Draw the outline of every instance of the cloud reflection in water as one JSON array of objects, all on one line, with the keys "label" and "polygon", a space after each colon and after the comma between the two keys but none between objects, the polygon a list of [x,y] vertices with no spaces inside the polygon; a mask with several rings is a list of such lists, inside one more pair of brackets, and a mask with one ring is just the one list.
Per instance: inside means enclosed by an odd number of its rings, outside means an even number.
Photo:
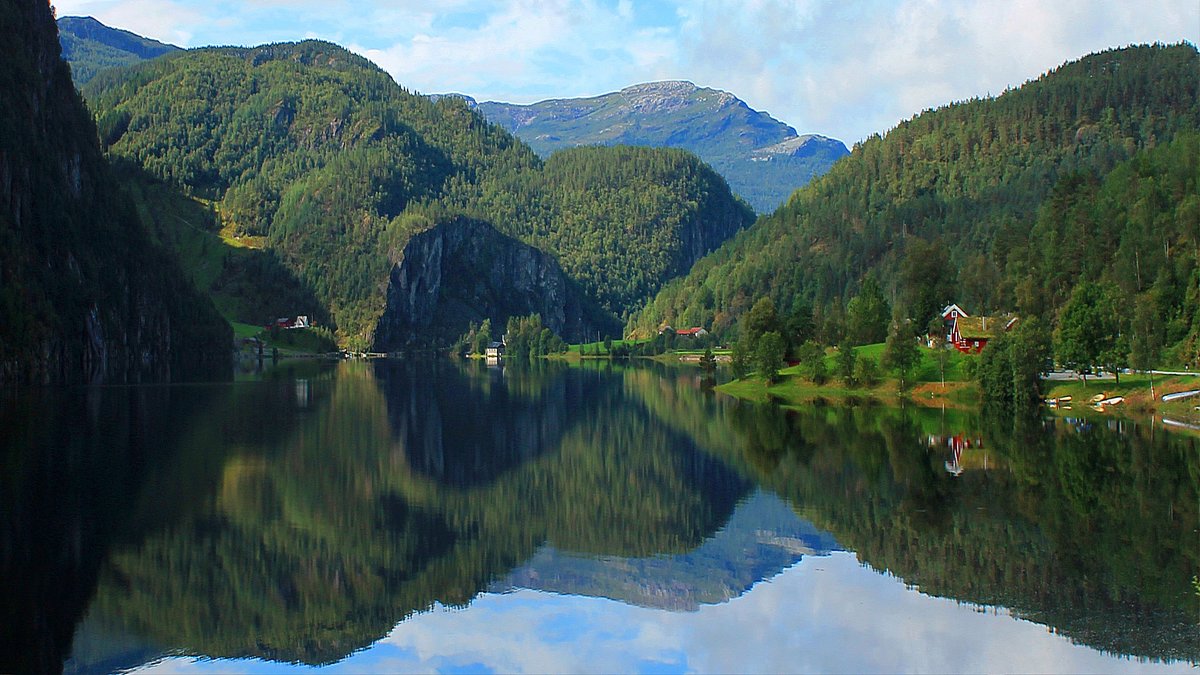
[{"label": "cloud reflection in water", "polygon": [[[336,673],[383,672],[578,672],[582,673],[739,672],[820,672],[824,673],[909,672],[1178,672],[1182,666],[1111,658],[1000,610],[987,609],[923,595],[897,579],[862,567],[852,553],[836,552],[826,557],[807,557],[772,580],[727,603],[702,606],[697,612],[671,612],[631,606],[610,600],[521,590],[505,593],[483,593],[464,609],[440,607],[397,625],[384,640],[323,670]],[[291,668],[281,664],[246,661],[167,659],[135,672],[278,672]]]}]

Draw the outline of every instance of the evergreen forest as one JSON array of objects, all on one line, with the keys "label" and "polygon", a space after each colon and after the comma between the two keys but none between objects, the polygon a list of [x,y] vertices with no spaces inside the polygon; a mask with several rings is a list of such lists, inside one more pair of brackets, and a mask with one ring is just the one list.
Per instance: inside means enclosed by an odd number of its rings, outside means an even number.
[{"label": "evergreen forest", "polygon": [[[436,101],[405,90],[371,62],[329,43],[311,41],[246,49],[195,49],[99,74],[83,89],[95,112],[100,137],[115,162],[210,206],[218,221],[209,224],[229,243],[270,252],[318,304],[309,314],[327,314],[343,343],[368,345],[386,306],[382,288],[412,235],[464,215],[551,254],[595,305],[594,325],[623,320],[671,278],[686,273],[694,261],[752,222],[753,212],[731,194],[723,179],[691,154],[677,150],[622,147],[577,149],[541,161],[526,145],[471,111],[461,99],[447,96]],[[227,303],[237,321],[256,324],[269,317],[247,315],[265,303]]]},{"label": "evergreen forest", "polygon": [[963,101],[924,112],[858,144],[830,172],[794,194],[788,203],[698,262],[685,278],[671,282],[628,323],[627,330],[650,330],[664,321],[674,325],[703,325],[729,337],[757,299],[769,296],[798,335],[786,336],[793,345],[814,336],[825,344],[838,344],[853,331],[846,307],[863,293],[873,294],[867,279],[878,280],[891,311],[923,331],[944,305],[955,302],[974,315],[1013,313],[1055,326],[1077,283],[1102,284],[1123,310],[1112,318],[1117,329],[1148,353],[1146,359],[1195,364],[1200,357],[1200,270],[1200,225],[1198,53],[1192,45],[1153,45],[1106,51],[1072,62],[994,98]]}]

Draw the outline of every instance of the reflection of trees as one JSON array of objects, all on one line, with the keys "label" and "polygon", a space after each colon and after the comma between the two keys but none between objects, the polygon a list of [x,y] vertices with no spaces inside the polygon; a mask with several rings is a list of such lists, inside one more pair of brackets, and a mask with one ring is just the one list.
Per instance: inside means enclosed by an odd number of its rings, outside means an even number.
[{"label": "reflection of trees", "polygon": [[550,377],[535,364],[509,369],[503,376],[499,370],[478,372],[475,377],[464,376],[456,364],[441,361],[427,362],[383,362],[374,370],[387,402],[389,423],[393,433],[404,446],[411,467],[443,484],[467,487],[482,484],[519,465],[556,448],[590,390],[582,378]]},{"label": "reflection of trees", "polygon": [[[729,459],[790,500],[873,567],[893,573],[924,592],[970,602],[1010,607],[1017,615],[1051,626],[1074,639],[1114,653],[1164,659],[1200,660],[1200,629],[1196,626],[1197,599],[1189,584],[1199,565],[1196,537],[1200,461],[1195,441],[1139,426],[1122,435],[1096,427],[1078,429],[1063,425],[987,424],[987,442],[1004,467],[996,471],[967,471],[957,478],[939,469],[942,457],[931,455],[924,439],[930,421],[926,412],[876,408],[809,408],[787,413],[773,407],[739,406],[743,411],[731,416],[746,449]],[[786,418],[790,433],[780,432],[780,415]]]},{"label": "reflection of trees", "polygon": [[[75,627],[94,592],[102,562],[112,548],[140,536],[143,529],[179,513],[178,502],[189,497],[189,492],[169,491],[149,477],[163,472],[179,459],[181,439],[188,438],[208,452],[173,466],[194,476],[203,475],[222,458],[213,455],[222,434],[260,426],[250,416],[222,415],[243,409],[244,397],[221,386],[148,387],[35,390],[0,395],[0,429],[4,429],[0,474],[0,672],[52,672],[61,668]],[[281,389],[267,384],[255,391],[260,412],[285,426],[291,386]],[[171,495],[170,508],[144,509],[140,505],[167,491]],[[209,412],[227,418],[223,429],[195,423]]]},{"label": "reflection of trees", "polygon": [[[163,648],[211,656],[251,655],[316,663],[332,661],[378,638],[406,615],[438,603],[460,606],[549,543],[559,550],[613,556],[696,555],[697,546],[726,522],[752,477],[779,493],[872,565],[932,594],[1005,607],[1091,645],[1119,653],[1161,658],[1197,658],[1196,599],[1188,584],[1198,565],[1195,537],[1200,461],[1195,441],[1139,426],[1122,435],[1098,428],[1005,423],[878,407],[810,407],[796,410],[735,404],[704,394],[688,371],[655,372],[633,368],[473,372],[454,365],[401,368],[345,363],[333,371],[233,388],[103,390],[97,400],[0,403],[0,422],[17,431],[2,457],[0,539],[5,644],[28,644],[26,661],[0,664],[0,670],[53,669],[67,647],[71,628],[100,578],[88,620]],[[985,429],[993,470],[949,475],[925,439],[963,429]],[[653,561],[560,578],[560,587],[591,594],[627,597]],[[724,586],[671,589],[684,604],[745,584],[747,571],[730,567]],[[471,430],[480,411],[501,420],[490,437]],[[8,423],[47,412],[39,425]],[[68,434],[82,420],[90,435]]]},{"label": "reflection of trees", "polygon": [[[233,449],[190,510],[119,550],[105,569],[93,612],[98,618],[167,647],[208,656],[252,656],[317,663],[332,661],[379,638],[398,621],[435,603],[461,605],[549,542],[562,549],[631,557],[688,551],[723,524],[749,485],[721,463],[655,422],[645,410],[623,402],[618,380],[596,372],[558,371],[533,384],[507,372],[501,380],[482,375],[491,392],[481,397],[477,379],[449,366],[413,371],[347,366],[317,388],[322,392],[293,431],[232,439]],[[481,410],[503,420],[491,438],[470,430]],[[503,389],[512,380],[523,392],[506,398]],[[545,395],[537,407],[530,402],[535,391]],[[207,449],[187,444],[197,454]]]}]

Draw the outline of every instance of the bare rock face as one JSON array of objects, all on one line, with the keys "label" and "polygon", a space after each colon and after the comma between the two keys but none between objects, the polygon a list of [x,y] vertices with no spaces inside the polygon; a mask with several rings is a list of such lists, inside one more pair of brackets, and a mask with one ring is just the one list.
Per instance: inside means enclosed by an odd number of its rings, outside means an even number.
[{"label": "bare rock face", "polygon": [[509,317],[539,313],[545,325],[567,340],[580,338],[594,328],[585,316],[585,299],[563,273],[554,257],[501,233],[486,223],[460,217],[412,236],[392,265],[387,285],[385,311],[377,326],[374,349],[381,352],[448,343],[465,331],[468,324],[490,318],[497,336]]}]

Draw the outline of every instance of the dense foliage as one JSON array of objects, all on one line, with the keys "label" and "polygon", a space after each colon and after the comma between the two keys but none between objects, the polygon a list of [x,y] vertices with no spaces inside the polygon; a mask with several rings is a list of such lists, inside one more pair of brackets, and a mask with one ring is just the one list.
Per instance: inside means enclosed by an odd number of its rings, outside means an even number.
[{"label": "dense foliage", "polygon": [[[509,370],[503,378],[467,377],[452,363],[383,364],[374,375],[350,363],[334,377],[314,374],[306,413],[288,407],[294,386],[290,379],[227,397],[205,413],[221,417],[223,425],[204,425],[172,445],[171,465],[157,475],[181,489],[150,495],[136,521],[163,524],[140,531],[115,550],[101,574],[90,613],[108,625],[179,653],[233,657],[248,656],[315,664],[332,662],[383,637],[399,620],[435,605],[462,606],[544,547],[603,556],[649,557],[690,552],[718,530],[749,491],[749,483],[623,398],[620,379],[578,371]],[[262,398],[276,423],[271,434],[262,433]],[[726,564],[736,568],[749,564],[741,553]],[[329,438],[342,439],[339,453],[329,453]],[[464,423],[476,416],[490,420],[486,425]],[[178,499],[184,486],[195,499]],[[217,431],[236,442],[216,442]]]},{"label": "dense foliage", "polygon": [[925,327],[930,310],[953,300],[978,315],[1004,310],[1039,316],[1051,323],[1077,281],[1113,281],[1126,299],[1153,295],[1163,345],[1195,344],[1197,332],[1186,290],[1195,287],[1198,228],[1195,131],[1200,127],[1197,78],[1200,56],[1192,45],[1134,47],[1091,55],[992,99],[964,101],[918,115],[885,134],[867,139],[827,174],[795,194],[787,205],[697,263],[688,277],[670,284],[630,322],[629,328],[650,327],[664,320],[726,332],[759,296],[770,296],[785,315],[792,306],[810,302],[823,321],[838,323],[843,304],[856,295],[865,275],[873,269],[887,296],[900,300],[899,313]]},{"label": "dense foliage", "polygon": [[753,221],[750,209],[731,198],[725,180],[689,153],[680,150],[654,149],[618,146],[613,148],[581,148],[557,152],[546,163],[539,183],[522,197],[536,201],[541,194],[550,198],[552,211],[544,237],[538,237],[537,243],[559,255],[566,273],[591,292],[604,308],[620,316],[650,298],[667,280],[685,274],[702,253],[713,249]]},{"label": "dense foliage", "polygon": [[[97,114],[100,135],[113,156],[128,159],[156,178],[216,204],[226,234],[258,243],[275,253],[327,310],[342,337],[368,337],[385,308],[380,287],[407,238],[457,214],[466,214],[559,257],[563,269],[607,311],[621,317],[750,221],[753,214],[734,200],[723,180],[694,157],[680,151],[618,148],[580,150],[553,158],[544,166],[528,147],[484,120],[456,98],[431,99],[407,92],[371,63],[329,43],[310,41],[245,49],[202,49],[176,54],[97,76],[85,90]],[[254,323],[262,317],[236,317]]]}]

